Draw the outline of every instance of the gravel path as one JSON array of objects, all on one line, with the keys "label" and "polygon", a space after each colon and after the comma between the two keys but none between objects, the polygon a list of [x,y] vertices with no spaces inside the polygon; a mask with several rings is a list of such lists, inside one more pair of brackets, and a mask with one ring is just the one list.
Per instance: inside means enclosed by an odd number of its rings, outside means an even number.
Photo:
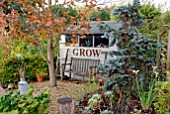
[{"label": "gravel path", "polygon": [[49,106],[47,110],[47,114],[58,114],[58,105],[57,100],[60,98],[66,97],[70,97],[76,99],[78,99],[78,97],[82,97],[80,96],[84,94],[82,93],[89,90],[86,89],[89,89],[85,86],[88,84],[83,82],[77,81],[57,81],[57,87],[50,87],[49,85],[49,81],[45,81],[43,82],[39,82],[29,83],[33,85],[35,89],[35,93],[34,94],[36,95],[41,93],[42,92],[48,90],[46,89],[50,89],[51,93],[50,91],[50,97],[52,100],[49,104]]}]

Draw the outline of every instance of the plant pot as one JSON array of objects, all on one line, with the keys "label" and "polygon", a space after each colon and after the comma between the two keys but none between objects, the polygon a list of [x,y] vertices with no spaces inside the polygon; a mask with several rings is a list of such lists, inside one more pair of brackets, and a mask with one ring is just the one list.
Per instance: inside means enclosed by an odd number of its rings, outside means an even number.
[{"label": "plant pot", "polygon": [[44,78],[44,76],[41,76],[37,75],[36,77],[38,82],[42,82]]},{"label": "plant pot", "polygon": [[25,80],[25,78],[20,78],[20,82],[18,84],[18,88],[20,92],[21,95],[25,94],[28,90],[28,84]]}]

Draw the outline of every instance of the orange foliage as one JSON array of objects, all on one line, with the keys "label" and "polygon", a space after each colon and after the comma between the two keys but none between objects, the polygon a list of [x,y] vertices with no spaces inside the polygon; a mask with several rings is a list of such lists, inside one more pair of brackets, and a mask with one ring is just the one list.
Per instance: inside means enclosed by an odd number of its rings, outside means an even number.
[{"label": "orange foliage", "polygon": [[[11,12],[12,13],[2,17],[4,20],[8,20],[10,26],[10,30],[9,35],[10,33],[11,38],[20,38],[29,39],[30,35],[35,37],[35,38],[40,35],[42,40],[43,39],[48,39],[53,37],[57,37],[56,40],[60,40],[60,35],[64,33],[69,28],[71,28],[72,32],[70,33],[74,36],[75,36],[77,32],[83,33],[82,34],[82,38],[86,38],[84,34],[89,34],[90,32],[90,23],[87,23],[88,20],[90,16],[94,12],[93,8],[97,6],[97,1],[95,0],[71,0],[68,2],[63,2],[63,4],[59,10],[61,10],[69,5],[74,7],[76,3],[85,3],[86,5],[84,9],[78,10],[78,8],[76,14],[78,15],[75,17],[70,15],[70,10],[65,11],[67,12],[63,12],[63,17],[61,17],[57,14],[52,13],[51,7],[47,7],[48,5],[45,0],[4,0],[10,2],[14,1],[19,4],[22,4],[22,10],[24,11],[22,15],[25,19],[25,21],[23,21],[19,19],[18,18],[20,14],[16,10],[12,10]],[[21,29],[21,26],[26,26],[28,27],[24,30]],[[75,21],[77,25],[72,26]],[[2,19],[0,19],[0,23],[2,23]],[[4,5],[2,0],[1,6],[2,5]],[[98,22],[101,19],[97,19]],[[68,21],[68,17],[69,19],[69,24]],[[58,2],[58,0],[54,1]],[[72,41],[75,42],[77,41]]]},{"label": "orange foliage", "polygon": [[87,38],[86,37],[85,35],[83,35],[79,37],[83,38]]},{"label": "orange foliage", "polygon": [[96,21],[101,21],[101,18],[96,18]]}]

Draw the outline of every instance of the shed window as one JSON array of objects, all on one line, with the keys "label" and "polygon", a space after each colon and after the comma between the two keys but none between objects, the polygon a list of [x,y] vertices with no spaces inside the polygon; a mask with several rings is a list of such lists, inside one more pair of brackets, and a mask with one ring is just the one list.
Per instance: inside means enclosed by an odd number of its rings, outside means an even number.
[{"label": "shed window", "polygon": [[109,40],[106,38],[102,38],[102,34],[100,35],[94,35],[94,47],[99,47],[102,48],[100,47],[107,48],[109,45]]},{"label": "shed window", "polygon": [[87,47],[95,47],[104,48],[108,48],[109,46],[109,40],[106,38],[102,38],[102,35],[104,34],[99,34],[97,35],[86,35],[86,38],[81,38],[81,36],[78,36],[74,37],[71,35],[66,35],[66,46],[72,46]]},{"label": "shed window", "polygon": [[78,46],[78,37],[74,37],[71,35],[66,35],[66,46]]},{"label": "shed window", "polygon": [[87,35],[86,38],[82,38],[80,37],[79,41],[80,39],[80,46],[83,47],[93,47],[93,35]]}]

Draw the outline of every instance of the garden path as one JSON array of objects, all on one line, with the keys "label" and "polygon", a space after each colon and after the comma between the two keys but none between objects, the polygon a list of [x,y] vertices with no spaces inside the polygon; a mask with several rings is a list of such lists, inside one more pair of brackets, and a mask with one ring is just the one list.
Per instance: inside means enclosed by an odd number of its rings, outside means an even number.
[{"label": "garden path", "polygon": [[50,89],[51,93],[50,91],[50,97],[52,100],[49,104],[49,106],[47,110],[47,114],[58,114],[58,104],[57,102],[59,98],[68,97],[74,98],[76,99],[81,98],[81,96],[87,92],[92,91],[94,88],[88,86],[88,83],[87,83],[80,81],[57,81],[58,86],[56,87],[50,87],[49,85],[49,81],[45,81],[43,82],[37,82],[31,83],[28,85],[32,84],[34,86],[35,92],[34,94],[35,96],[48,89]]}]

